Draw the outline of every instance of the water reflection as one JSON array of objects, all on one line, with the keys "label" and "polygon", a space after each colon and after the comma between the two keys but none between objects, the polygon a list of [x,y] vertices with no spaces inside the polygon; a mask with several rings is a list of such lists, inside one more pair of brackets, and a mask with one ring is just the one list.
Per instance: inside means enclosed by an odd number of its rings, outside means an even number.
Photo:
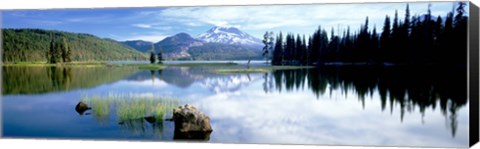
[{"label": "water reflection", "polygon": [[110,83],[126,77],[138,72],[138,68],[99,67],[42,67],[3,67],[3,71],[2,94],[6,95],[17,94],[36,94],[61,91],[68,91],[74,89],[90,88],[107,83]]},{"label": "water reflection", "polygon": [[199,141],[208,141],[210,140],[210,136],[211,132],[186,132],[174,131],[174,140],[185,140],[192,141],[190,140]]},{"label": "water reflection", "polygon": [[[217,74],[211,69],[223,69],[212,67],[172,67],[155,71],[124,68],[67,68],[43,67],[17,68],[4,68],[4,91],[3,99],[4,135],[11,137],[64,137],[116,139],[171,140],[194,139],[198,141],[246,143],[278,143],[368,145],[433,146],[437,145],[458,147],[468,143],[468,100],[466,96],[466,68],[410,68],[392,67],[384,68],[362,67],[325,67],[314,69],[280,70],[266,73],[236,74]],[[180,134],[174,132],[174,123],[145,114],[119,120],[116,104],[99,102],[97,106],[87,102],[89,110],[75,109],[83,95],[109,94],[107,93],[123,93],[139,95],[165,95],[169,97],[178,97],[182,102],[194,105],[210,116],[212,125],[215,131],[208,135]],[[49,117],[50,121],[40,120]]]},{"label": "water reflection", "polygon": [[[414,112],[417,108],[422,116],[422,123],[425,123],[424,117],[427,109],[431,108],[433,110],[439,109],[445,118],[450,129],[452,137],[455,137],[458,124],[457,115],[459,109],[467,104],[466,89],[466,71],[462,68],[442,68],[388,67],[324,67],[316,69],[278,70],[268,73],[264,73],[261,78],[254,76],[253,80],[250,74],[234,74],[225,76],[203,71],[197,68],[168,68],[164,76],[160,70],[158,79],[165,81],[170,84],[182,87],[189,87],[194,81],[201,82],[206,87],[215,93],[230,92],[234,92],[246,87],[253,82],[263,79],[262,87],[265,93],[271,93],[273,92],[284,93],[295,92],[301,90],[310,90],[318,98],[324,95],[332,96],[332,91],[339,90],[346,99],[349,92],[354,92],[360,101],[362,107],[365,107],[365,99],[372,99],[375,92],[379,92],[380,98],[375,100],[380,100],[381,110],[385,111],[388,105],[390,113],[393,112],[395,105],[399,105],[398,110],[400,114],[399,121],[403,123],[405,113],[409,113]],[[178,78],[189,83],[182,84],[178,84]],[[152,79],[157,75],[152,71],[151,75]]]},{"label": "water reflection", "polygon": [[118,123],[118,124],[122,130],[130,133],[131,134],[135,136],[144,136],[144,135],[149,133],[149,132],[146,131],[151,131],[150,133],[152,134],[162,134],[164,131],[164,123],[163,119],[160,119],[152,116],[148,116],[148,117],[133,119],[129,119]]},{"label": "water reflection", "polygon": [[[390,113],[393,112],[394,105],[400,105],[400,121],[403,122],[405,112],[413,112],[418,107],[422,117],[422,122],[424,122],[425,110],[429,108],[435,109],[439,108],[448,121],[451,131],[452,137],[455,136],[458,122],[457,117],[457,112],[459,108],[463,107],[467,104],[466,89],[466,71],[461,68],[444,69],[446,68],[398,68],[346,67],[325,67],[317,69],[287,70],[279,70],[272,72],[270,76],[264,74],[264,89],[266,93],[271,92],[275,90],[279,92],[283,91],[288,92],[296,90],[304,90],[305,86],[315,94],[317,98],[322,95],[328,94],[332,97],[332,91],[339,90],[346,97],[349,91],[353,91],[361,102],[363,107],[365,107],[365,100],[372,98],[375,91],[379,91],[382,111],[386,110],[387,104],[390,106]],[[275,85],[271,84],[273,79]]]},{"label": "water reflection", "polygon": [[231,74],[227,75],[215,73],[212,69],[217,69],[219,68],[203,67],[170,67],[163,70],[152,71],[154,70],[139,72],[127,78],[126,80],[135,81],[141,81],[150,80],[153,85],[161,83],[159,82],[155,82],[156,80],[160,80],[170,85],[178,87],[182,89],[187,89],[191,87],[194,83],[200,83],[202,87],[205,87],[209,90],[215,93],[228,92],[232,92],[237,91],[253,82],[261,80],[262,78],[249,74]]}]

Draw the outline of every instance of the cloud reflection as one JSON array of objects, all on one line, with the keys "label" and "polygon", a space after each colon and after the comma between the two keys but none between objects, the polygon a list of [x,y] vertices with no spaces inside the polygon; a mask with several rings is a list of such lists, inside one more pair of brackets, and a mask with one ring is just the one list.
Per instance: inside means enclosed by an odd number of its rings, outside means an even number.
[{"label": "cloud reflection", "polygon": [[[275,93],[266,94],[259,88],[249,88],[236,93],[221,93],[210,96],[195,103],[211,117],[214,130],[211,140],[217,142],[246,143],[273,143],[306,144],[345,145],[381,145],[422,146],[465,147],[468,143],[464,135],[460,135],[452,140],[447,129],[438,124],[444,123],[445,117],[438,113],[430,113],[426,124],[421,124],[421,115],[419,111],[415,111],[406,115],[402,123],[398,122],[399,112],[381,112],[380,100],[366,100],[366,106],[363,110],[355,93],[350,92],[347,99],[332,100],[327,95],[323,95],[316,101],[316,96],[308,92],[303,92],[284,94]],[[462,116],[458,132],[460,134],[468,134],[468,124]],[[333,90],[333,96],[341,97],[342,93],[338,90]],[[467,109],[463,108],[458,113],[465,113]],[[376,91],[373,98],[380,98]],[[257,87],[262,84],[257,83]]]}]

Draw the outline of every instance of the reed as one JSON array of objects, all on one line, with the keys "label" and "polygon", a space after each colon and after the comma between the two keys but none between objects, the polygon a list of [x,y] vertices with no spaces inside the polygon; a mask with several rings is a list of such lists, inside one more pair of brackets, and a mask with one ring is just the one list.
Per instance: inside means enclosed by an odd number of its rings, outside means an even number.
[{"label": "reed", "polygon": [[170,113],[176,107],[180,105],[177,99],[153,95],[124,94],[113,94],[111,93],[106,95],[100,96],[97,95],[93,96],[83,96],[82,99],[83,102],[92,107],[92,114],[97,120],[104,121],[108,119],[111,113],[114,113],[118,122],[121,123],[132,120],[138,119],[142,119],[148,117],[153,117],[160,122]]}]

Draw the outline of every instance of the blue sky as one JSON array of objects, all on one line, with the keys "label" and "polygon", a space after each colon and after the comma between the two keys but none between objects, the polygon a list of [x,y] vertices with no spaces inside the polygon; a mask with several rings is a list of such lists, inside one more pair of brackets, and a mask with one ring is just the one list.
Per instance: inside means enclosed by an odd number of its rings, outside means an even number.
[{"label": "blue sky", "polygon": [[[335,26],[335,32],[344,30],[348,25],[354,32],[365,20],[367,15],[369,19],[369,28],[376,26],[377,31],[381,31],[385,15],[389,15],[392,19],[396,9],[402,21],[405,13],[406,3],[369,3],[367,4],[333,4],[297,5],[229,6],[195,7],[168,7],[146,8],[106,8],[84,9],[16,10],[8,10],[2,11],[2,28],[34,28],[49,29],[92,34],[104,38],[110,38],[121,41],[132,40],[160,41],[164,38],[180,32],[185,32],[195,37],[214,26],[234,26],[260,39],[265,31],[282,32],[289,32],[309,35],[320,25],[330,33],[331,28]],[[434,16],[444,16],[456,6],[456,2],[431,2],[431,9]],[[426,14],[429,3],[423,2],[410,3],[410,14],[415,15]]]}]

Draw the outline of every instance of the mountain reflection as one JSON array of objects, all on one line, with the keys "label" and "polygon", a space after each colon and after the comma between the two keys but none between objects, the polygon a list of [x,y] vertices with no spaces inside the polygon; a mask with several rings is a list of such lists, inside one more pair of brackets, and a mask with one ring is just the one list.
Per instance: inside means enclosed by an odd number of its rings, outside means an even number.
[{"label": "mountain reflection", "polygon": [[465,68],[453,68],[449,69],[443,68],[401,68],[397,67],[385,68],[359,67],[323,67],[316,69],[286,70],[278,70],[269,74],[265,74],[265,80],[264,87],[266,93],[274,91],[281,92],[289,92],[295,90],[302,90],[306,87],[314,93],[318,97],[326,94],[331,96],[333,90],[340,90],[343,96],[347,96],[348,91],[354,91],[365,108],[365,98],[372,98],[374,93],[378,91],[382,110],[383,112],[389,104],[391,114],[394,109],[394,105],[400,105],[400,121],[403,122],[405,112],[412,112],[418,107],[420,112],[425,117],[425,110],[429,108],[436,109],[438,107],[446,118],[451,129],[452,138],[454,137],[457,129],[457,110],[467,104],[466,89],[467,81]]}]

